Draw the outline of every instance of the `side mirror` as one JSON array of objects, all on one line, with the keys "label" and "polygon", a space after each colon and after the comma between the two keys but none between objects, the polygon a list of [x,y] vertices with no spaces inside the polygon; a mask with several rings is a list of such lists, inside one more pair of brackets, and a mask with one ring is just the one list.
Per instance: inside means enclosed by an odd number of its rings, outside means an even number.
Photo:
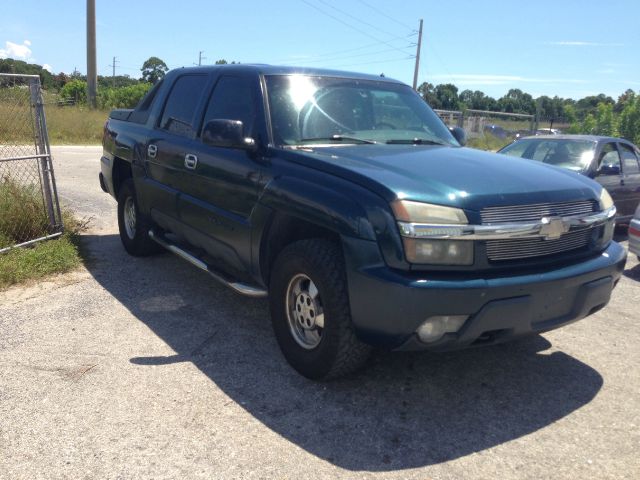
[{"label": "side mirror", "polygon": [[467,142],[466,133],[464,129],[460,127],[451,127],[450,130],[455,139],[459,142],[461,146],[465,146]]},{"label": "side mirror", "polygon": [[207,122],[202,132],[202,140],[206,145],[219,147],[240,149],[249,150],[256,150],[256,145],[254,139],[244,136],[244,129],[243,122],[238,120],[222,119],[214,119]]},{"label": "side mirror", "polygon": [[620,173],[620,166],[618,165],[612,165],[602,164],[598,170],[597,175],[619,175]]}]

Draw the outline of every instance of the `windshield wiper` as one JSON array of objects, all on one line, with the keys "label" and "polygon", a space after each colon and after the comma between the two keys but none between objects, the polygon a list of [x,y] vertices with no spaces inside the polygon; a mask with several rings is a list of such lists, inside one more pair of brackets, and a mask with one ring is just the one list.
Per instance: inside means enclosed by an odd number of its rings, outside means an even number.
[{"label": "windshield wiper", "polygon": [[450,144],[443,142],[428,139],[414,138],[412,139],[392,139],[385,142],[387,144],[403,144],[424,145],[434,145],[451,146]]},{"label": "windshield wiper", "polygon": [[331,136],[326,137],[322,137],[304,138],[299,140],[299,142],[329,141],[344,141],[349,142],[349,141],[361,143],[366,144],[376,144],[377,142],[371,140],[354,137],[336,134]]}]

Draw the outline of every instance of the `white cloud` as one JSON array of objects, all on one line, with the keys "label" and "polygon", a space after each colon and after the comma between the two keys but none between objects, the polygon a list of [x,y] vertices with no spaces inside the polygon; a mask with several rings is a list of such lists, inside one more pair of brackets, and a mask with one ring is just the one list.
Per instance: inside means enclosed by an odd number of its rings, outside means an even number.
[{"label": "white cloud", "polygon": [[32,52],[30,48],[31,42],[26,39],[22,45],[18,44],[8,41],[5,42],[5,48],[0,50],[0,58],[11,58],[15,59],[26,60],[31,59]]},{"label": "white cloud", "polygon": [[590,47],[622,47],[625,45],[621,43],[601,43],[597,42],[577,41],[555,41],[551,42],[545,42],[546,45],[559,46],[567,46]]},{"label": "white cloud", "polygon": [[53,69],[50,65],[45,63],[42,67],[45,70],[49,71],[50,73],[54,73],[53,70]]}]

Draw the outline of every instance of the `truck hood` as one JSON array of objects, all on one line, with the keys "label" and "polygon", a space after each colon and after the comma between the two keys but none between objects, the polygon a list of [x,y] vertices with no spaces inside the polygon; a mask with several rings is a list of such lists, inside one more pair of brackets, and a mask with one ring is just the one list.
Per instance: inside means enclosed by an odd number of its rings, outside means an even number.
[{"label": "truck hood", "polygon": [[451,206],[476,211],[488,206],[516,205],[532,203],[559,202],[580,199],[598,200],[601,187],[595,182],[579,174],[534,161],[501,155],[468,148],[441,146],[407,145],[358,145],[306,148],[297,150],[296,161],[357,183],[375,191],[389,201],[399,198]]}]

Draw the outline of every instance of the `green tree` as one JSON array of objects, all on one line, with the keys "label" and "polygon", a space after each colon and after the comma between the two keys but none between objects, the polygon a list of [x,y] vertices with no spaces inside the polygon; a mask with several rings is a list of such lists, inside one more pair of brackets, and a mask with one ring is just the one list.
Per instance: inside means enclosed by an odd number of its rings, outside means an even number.
[{"label": "green tree", "polygon": [[594,133],[607,136],[616,136],[617,134],[616,122],[613,113],[613,105],[609,103],[599,103],[597,106],[597,110],[595,118],[596,124]]},{"label": "green tree", "polygon": [[563,107],[563,116],[566,122],[570,124],[570,125],[566,132],[572,134],[577,134],[581,132],[581,126],[577,119],[574,105],[570,103],[565,103]]},{"label": "green tree", "polygon": [[87,86],[87,82],[77,79],[73,79],[65,84],[60,91],[60,96],[65,100],[73,100],[77,104],[86,103]]},{"label": "green tree", "polygon": [[580,129],[581,133],[588,134],[594,134],[597,124],[594,114],[588,113],[582,122]]},{"label": "green tree", "polygon": [[215,65],[235,64],[239,64],[240,62],[233,61],[229,62],[228,62],[224,59],[220,59],[215,62]]},{"label": "green tree", "polygon": [[619,117],[619,135],[636,144],[640,144],[640,95],[635,95],[634,98],[626,103]]},{"label": "green tree", "polygon": [[507,94],[498,100],[498,107],[500,111],[512,113],[536,114],[536,106],[532,96],[530,94],[526,93],[519,89],[510,89]]},{"label": "green tree", "polygon": [[617,101],[613,109],[615,113],[621,113],[624,109],[628,102],[633,102],[636,96],[635,92],[631,89],[627,89],[623,94],[619,96]]},{"label": "green tree", "polygon": [[157,57],[151,57],[143,63],[141,70],[142,74],[141,80],[148,83],[154,84],[159,80],[163,78],[168,70],[168,68],[164,61]]},{"label": "green tree", "polygon": [[451,84],[440,84],[435,87],[435,95],[439,102],[441,106],[440,108],[448,110],[459,110],[460,106],[460,101],[458,95],[458,89],[455,85]]},{"label": "green tree", "polygon": [[421,95],[425,102],[435,109],[443,108],[435,93],[435,88],[433,84],[427,82],[423,82],[417,89],[418,93]]},{"label": "green tree", "polygon": [[478,110],[485,110],[492,111],[496,109],[497,103],[495,99],[478,90],[474,91],[469,90],[465,90],[460,93],[459,98],[460,102],[464,104],[468,108]]}]

